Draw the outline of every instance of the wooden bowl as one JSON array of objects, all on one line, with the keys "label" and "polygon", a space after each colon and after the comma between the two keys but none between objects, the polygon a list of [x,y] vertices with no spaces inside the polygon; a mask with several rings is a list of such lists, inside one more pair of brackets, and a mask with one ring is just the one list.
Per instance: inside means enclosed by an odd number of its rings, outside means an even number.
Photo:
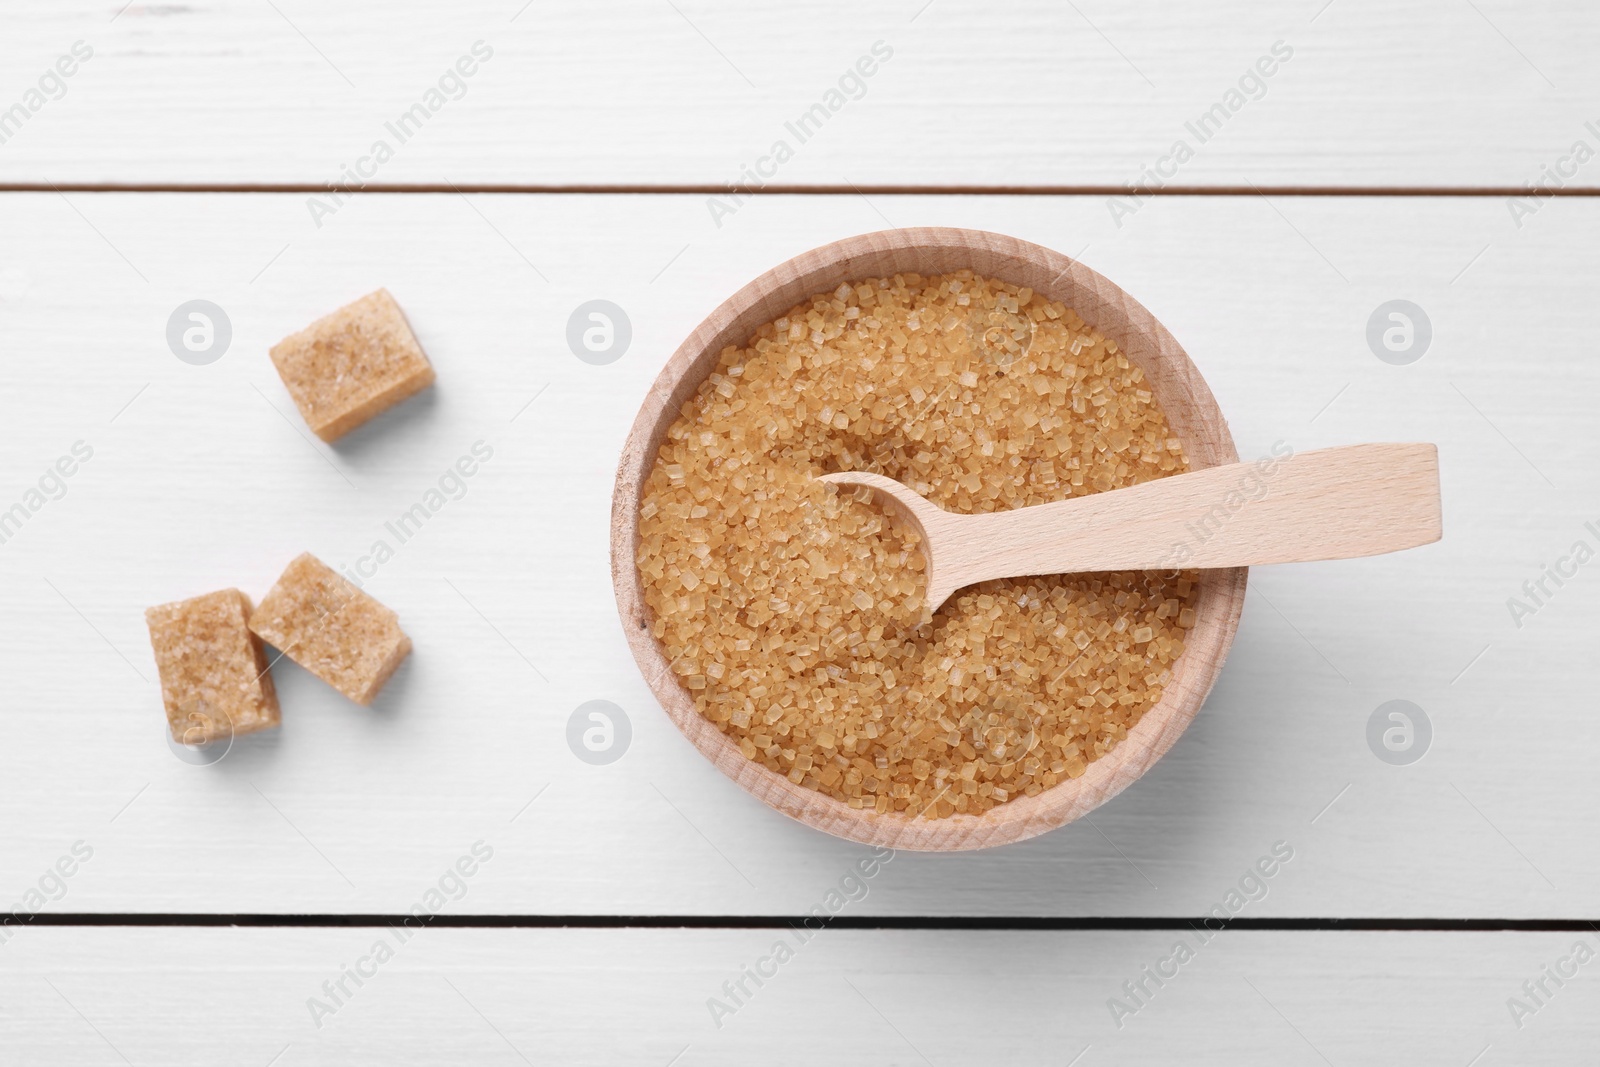
[{"label": "wooden bowl", "polygon": [[635,560],[641,492],[666,431],[729,345],[745,346],[758,328],[816,294],[833,290],[842,283],[906,272],[941,274],[963,269],[1022,286],[1075,310],[1141,368],[1195,469],[1238,461],[1233,439],[1211,392],[1178,342],[1142,305],[1097,272],[1054,251],[1006,236],[952,228],[911,228],[860,235],[807,252],[756,278],[713,311],[671,357],[644,400],[622,453],[614,494],[611,532],[613,581],[625,633],[644,677],[672,721],[715,766],[756,797],[794,819],[842,838],[899,849],[950,851],[990,847],[1026,839],[1085,815],[1132,783],[1170,748],[1199,710],[1219,672],[1239,624],[1248,569],[1203,571],[1197,588],[1196,621],[1162,698],[1123,740],[1079,777],[994,807],[984,814],[932,819],[858,809],[798,784],[744,756],[732,739],[699,714],[649,629],[650,616]]}]

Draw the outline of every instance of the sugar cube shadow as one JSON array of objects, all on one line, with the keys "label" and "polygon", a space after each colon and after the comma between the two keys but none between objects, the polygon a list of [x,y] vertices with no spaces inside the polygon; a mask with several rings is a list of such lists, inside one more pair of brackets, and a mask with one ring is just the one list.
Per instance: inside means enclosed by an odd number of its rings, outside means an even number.
[{"label": "sugar cube shadow", "polygon": [[281,726],[235,737],[225,755],[215,763],[205,768],[227,774],[257,774],[278,758],[283,742]]},{"label": "sugar cube shadow", "polygon": [[408,694],[414,684],[411,663],[415,653],[406,656],[368,707],[360,705],[341,694],[311,672],[267,644],[266,648],[283,712],[281,725],[276,728],[236,738],[232,750],[214,766],[236,765],[244,768],[238,773],[248,773],[262,768],[281,746],[284,732],[302,725],[294,720],[323,715],[332,713],[358,719],[364,729],[388,729],[401,719],[410,703]]},{"label": "sugar cube shadow", "polygon": [[[407,694],[413,683],[412,662],[416,655],[414,648],[396,668],[369,705],[363,706],[340,693],[326,682],[287,656],[278,657],[280,651],[266,644],[280,698],[280,705],[285,709],[283,729],[292,728],[288,720],[296,713],[292,709],[315,704],[320,700],[331,701],[343,713],[388,721],[396,719],[403,713]],[[293,694],[285,699],[285,690]],[[311,697],[308,693],[318,693],[318,697]],[[310,714],[318,714],[314,707]]]},{"label": "sugar cube shadow", "polygon": [[329,444],[329,448],[340,458],[355,465],[363,464],[382,450],[393,446],[392,438],[405,438],[421,432],[423,425],[434,416],[439,404],[439,387],[437,383],[377,416]]}]

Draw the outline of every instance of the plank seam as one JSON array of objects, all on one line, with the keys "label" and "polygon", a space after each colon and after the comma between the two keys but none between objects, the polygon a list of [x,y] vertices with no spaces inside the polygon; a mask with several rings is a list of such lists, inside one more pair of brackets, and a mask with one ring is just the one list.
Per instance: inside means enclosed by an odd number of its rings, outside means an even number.
[{"label": "plank seam", "polygon": [[[1133,188],[1123,185],[845,185],[769,184],[758,190],[733,189],[713,184],[550,184],[484,183],[472,184],[368,183],[359,190],[337,190],[341,195],[408,194],[683,195],[737,195],[743,197],[783,195],[848,196],[875,195],[934,196],[963,195],[1010,196],[1136,196],[1140,198],[1181,197],[1359,197],[1363,198],[1412,197],[1489,198],[1532,197],[1539,199],[1600,197],[1600,187],[1531,188],[1512,186],[1167,186],[1160,189]],[[329,186],[309,183],[90,183],[0,182],[0,193],[238,193],[327,194]]]},{"label": "plank seam", "polygon": [[[1227,929],[1269,931],[1460,932],[1600,932],[1600,919],[1565,918],[1531,919],[1404,917],[1343,918],[1313,917],[1253,917],[1219,921],[1212,915],[1188,917],[1132,916],[1090,917],[836,916],[825,921],[830,928],[857,930],[1051,931]],[[28,925],[58,927],[259,927],[338,928],[415,925],[420,918],[406,913],[335,914],[211,913],[42,913],[29,918]],[[647,928],[736,929],[799,927],[815,915],[530,915],[508,914],[457,915],[437,914],[422,920],[426,925],[448,928],[571,928],[604,929]]]}]

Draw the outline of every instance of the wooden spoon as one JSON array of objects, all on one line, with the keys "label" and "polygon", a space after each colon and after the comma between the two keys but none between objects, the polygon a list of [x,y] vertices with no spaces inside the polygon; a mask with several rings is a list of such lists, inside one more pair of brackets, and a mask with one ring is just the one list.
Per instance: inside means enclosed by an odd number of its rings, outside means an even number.
[{"label": "wooden spoon", "polygon": [[1083,572],[1233,567],[1358,557],[1392,552],[1437,541],[1441,536],[1441,508],[1436,447],[1431,444],[1380,443],[1345,446],[1209,468],[1106,492],[1012,510],[970,515],[947,512],[901,483],[880,475],[856,471],[822,475],[823,482],[867,487],[888,497],[920,531],[928,570],[927,610],[932,613],[958,588],[996,578]]}]

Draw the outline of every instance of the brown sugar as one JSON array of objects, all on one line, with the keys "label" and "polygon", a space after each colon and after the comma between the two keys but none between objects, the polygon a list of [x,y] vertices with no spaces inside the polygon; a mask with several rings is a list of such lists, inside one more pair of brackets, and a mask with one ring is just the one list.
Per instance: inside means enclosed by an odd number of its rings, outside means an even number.
[{"label": "brown sugar", "polygon": [[320,319],[271,348],[272,361],[306,423],[322,440],[331,442],[434,383],[435,374],[396,300],[385,290],[380,289]]},{"label": "brown sugar", "polygon": [[252,608],[248,596],[236,589],[228,589],[147,609],[146,620],[159,673],[165,712],[174,741],[192,746],[279,726],[280,710],[262,644],[246,625]]},{"label": "brown sugar", "polygon": [[397,615],[307,552],[293,560],[248,620],[250,629],[285,655],[358,704],[369,705],[412,647],[410,639],[401,631]]},{"label": "brown sugar", "polygon": [[990,512],[1119,488],[1187,470],[1187,460],[1139,368],[1071,310],[1022,288],[961,272],[935,277],[906,274],[860,282],[812,298],[760,329],[745,347],[730,347],[667,432],[642,494],[637,558],[655,637],[701,714],[736,741],[746,756],[800,784],[861,808],[934,817],[976,813],[1082,775],[1159,701],[1193,620],[1195,574],[1136,572],[999,580],[960,590],[929,621],[924,614],[923,560],[915,533],[862,489],[840,489],[815,479],[821,473],[863,469],[895,478],[951,512]]}]

